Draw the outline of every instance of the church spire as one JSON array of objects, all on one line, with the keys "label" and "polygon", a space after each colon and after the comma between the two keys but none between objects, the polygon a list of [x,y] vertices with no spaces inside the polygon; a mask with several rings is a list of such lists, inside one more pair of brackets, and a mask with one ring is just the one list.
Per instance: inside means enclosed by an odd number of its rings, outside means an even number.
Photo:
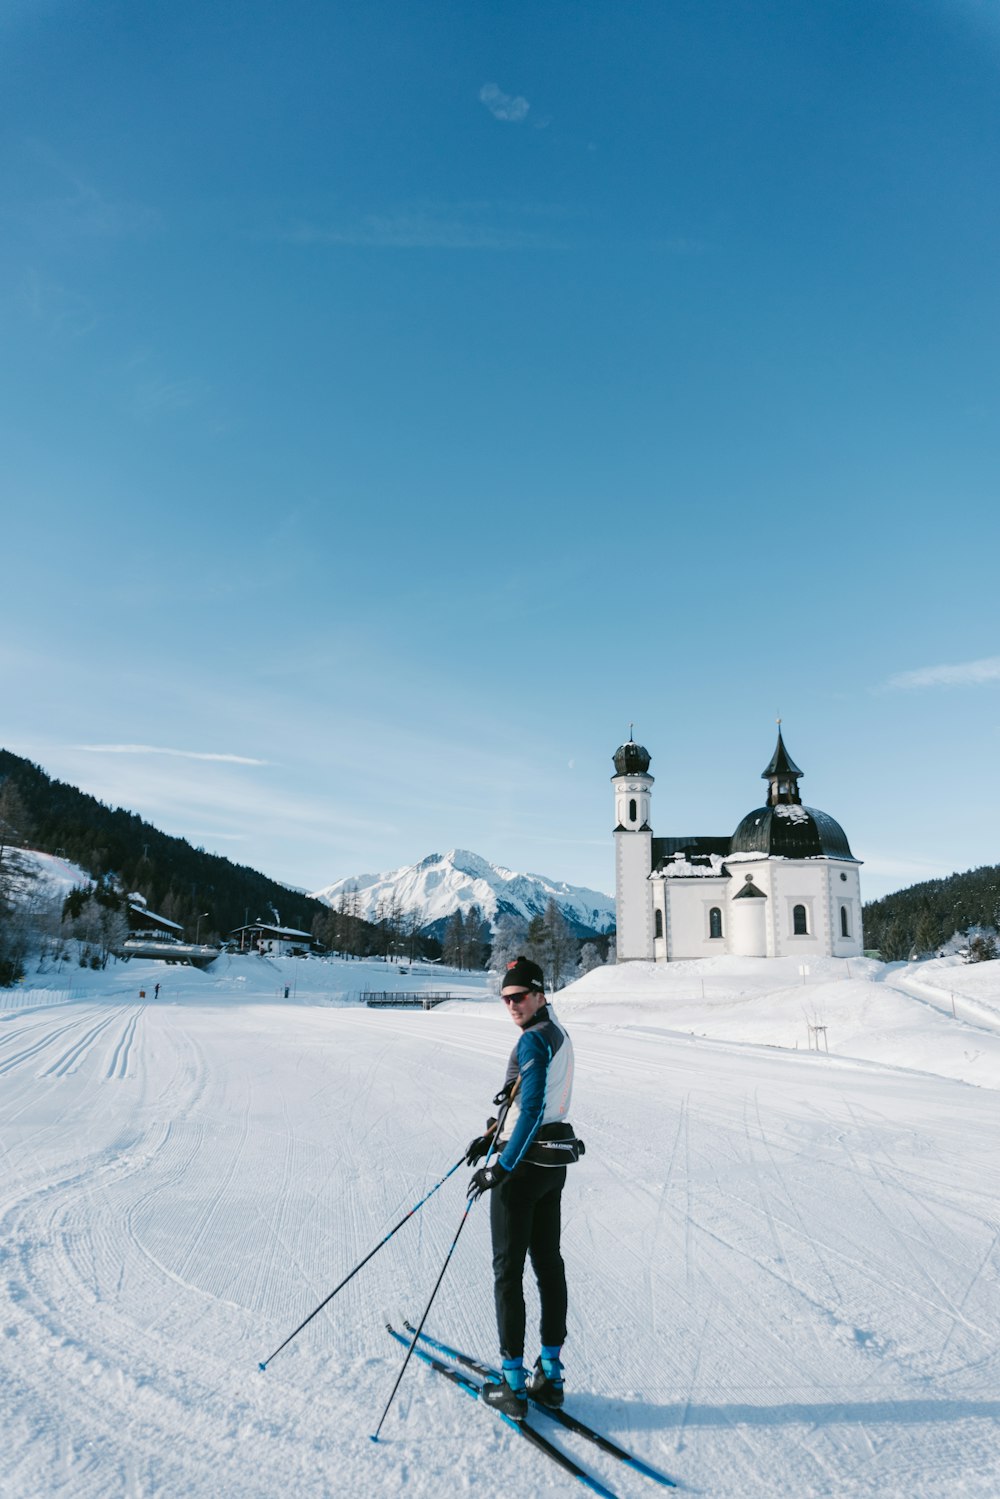
[{"label": "church spire", "polygon": [[767,806],[786,805],[801,805],[801,798],[797,780],[804,774],[789,756],[783,741],[779,719],[778,736],[776,748],[770,762],[762,773],[762,778],[769,781]]}]

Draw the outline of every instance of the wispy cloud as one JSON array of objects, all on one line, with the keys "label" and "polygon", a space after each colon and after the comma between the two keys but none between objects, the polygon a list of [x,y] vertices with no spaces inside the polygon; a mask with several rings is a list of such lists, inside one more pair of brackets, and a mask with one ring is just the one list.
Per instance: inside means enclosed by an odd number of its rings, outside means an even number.
[{"label": "wispy cloud", "polygon": [[32,140],[26,143],[27,155],[49,175],[51,189],[46,197],[35,199],[22,210],[8,204],[7,213],[33,223],[35,228],[50,234],[119,238],[146,234],[160,227],[161,217],[158,211],[146,205],[111,197],[83,171],[57,154],[44,141]]},{"label": "wispy cloud", "polygon": [[543,249],[548,250],[565,248],[565,244],[546,230],[536,230],[463,215],[452,216],[417,213],[405,213],[396,215],[368,215],[340,225],[298,224],[282,233],[280,239],[293,244],[396,249],[497,250]]},{"label": "wispy cloud", "polygon": [[25,276],[21,285],[20,300],[31,319],[53,337],[59,339],[82,338],[97,326],[98,319],[94,305],[90,299],[59,283],[47,280],[32,269]]},{"label": "wispy cloud", "polygon": [[189,751],[172,748],[138,744],[81,744],[73,747],[79,750],[95,753],[137,755],[160,755],[200,761],[206,761],[255,766],[265,766],[273,763],[265,760],[228,753],[204,752]]},{"label": "wispy cloud", "polygon": [[891,676],[884,685],[889,689],[909,690],[956,686],[976,686],[1000,681],[1000,655],[962,663],[919,668]]},{"label": "wispy cloud", "polygon": [[496,83],[490,82],[483,85],[479,92],[479,99],[495,118],[504,122],[522,123],[530,111],[530,103],[522,96],[512,96],[502,91]]},{"label": "wispy cloud", "polygon": [[887,853],[862,847],[859,856],[864,863],[866,876],[875,875],[890,879],[915,883],[942,876],[950,872],[940,859],[936,861],[921,855],[910,856]]},{"label": "wispy cloud", "polygon": [[138,417],[151,418],[163,413],[179,412],[202,404],[210,394],[210,387],[198,377],[178,380],[162,379],[150,380],[140,385],[132,399],[132,410]]}]

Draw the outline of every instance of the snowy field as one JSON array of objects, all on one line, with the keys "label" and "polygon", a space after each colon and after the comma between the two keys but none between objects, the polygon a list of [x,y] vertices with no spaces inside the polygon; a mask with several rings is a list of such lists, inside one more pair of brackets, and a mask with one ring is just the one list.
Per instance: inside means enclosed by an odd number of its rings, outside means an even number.
[{"label": "snowy field", "polygon": [[[422,1311],[462,1214],[467,1170],[463,1167],[262,1375],[257,1365],[456,1160],[482,1123],[516,1032],[481,980],[433,969],[404,976],[380,964],[248,960],[220,960],[218,974],[131,963],[106,972],[43,975],[34,991],[4,993],[0,1016],[1,1493],[14,1499],[191,1496],[195,1499],[273,1499],[277,1496],[581,1495],[586,1491],[429,1370],[411,1365],[376,1447],[370,1441],[402,1359],[383,1322]],[[721,959],[652,972],[637,964],[590,974],[556,1003],[577,1045],[574,1120],[589,1149],[566,1186],[564,1244],[572,1300],[566,1359],[571,1408],[698,1493],[719,1499],[822,1496],[990,1496],[1000,1491],[1000,965],[820,963],[805,977],[794,965]],[[427,1327],[489,1358],[495,1355],[486,1207],[473,1208]],[[391,985],[460,991],[466,998],[430,1011],[365,1011],[350,996]],[[622,1497],[656,1493],[655,1485],[567,1435],[564,1446]]]}]

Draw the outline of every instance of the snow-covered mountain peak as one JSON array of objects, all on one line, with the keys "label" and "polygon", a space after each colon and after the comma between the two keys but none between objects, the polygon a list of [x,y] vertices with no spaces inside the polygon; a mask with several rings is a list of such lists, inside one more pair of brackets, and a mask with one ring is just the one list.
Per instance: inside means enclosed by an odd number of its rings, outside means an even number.
[{"label": "snow-covered mountain peak", "polygon": [[444,854],[430,854],[414,864],[376,875],[365,875],[339,880],[313,894],[333,908],[349,895],[358,901],[358,914],[373,922],[390,905],[405,913],[417,912],[422,926],[429,927],[445,921],[460,909],[465,916],[476,905],[492,926],[502,914],[518,915],[526,920],[543,913],[550,899],[554,900],[578,936],[613,930],[615,919],[613,898],[603,893],[536,875],[522,874],[494,864],[470,850],[453,849]]}]

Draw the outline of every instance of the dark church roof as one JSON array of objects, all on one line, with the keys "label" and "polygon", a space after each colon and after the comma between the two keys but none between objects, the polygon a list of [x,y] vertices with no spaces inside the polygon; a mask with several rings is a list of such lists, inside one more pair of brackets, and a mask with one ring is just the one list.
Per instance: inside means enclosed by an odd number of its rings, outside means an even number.
[{"label": "dark church roof", "polygon": [[731,850],[731,841],[728,836],[718,837],[701,835],[681,837],[654,837],[651,841],[651,862],[654,870],[662,863],[669,862],[678,854],[685,856],[690,860],[705,860],[712,855],[726,856]]},{"label": "dark church roof", "polygon": [[777,744],[773,755],[768,765],[762,773],[762,778],[768,780],[776,776],[800,777],[804,774],[795,764],[787,753],[779,726]]},{"label": "dark church roof", "polygon": [[617,775],[647,774],[651,760],[651,756],[645,748],[631,739],[626,743],[620,746],[613,756],[613,760]]},{"label": "dark church roof", "polygon": [[850,860],[854,860],[846,835],[836,820],[824,812],[798,804],[759,808],[747,814],[739,824],[732,838],[730,850],[731,854],[746,853],[801,859],[821,856]]}]

